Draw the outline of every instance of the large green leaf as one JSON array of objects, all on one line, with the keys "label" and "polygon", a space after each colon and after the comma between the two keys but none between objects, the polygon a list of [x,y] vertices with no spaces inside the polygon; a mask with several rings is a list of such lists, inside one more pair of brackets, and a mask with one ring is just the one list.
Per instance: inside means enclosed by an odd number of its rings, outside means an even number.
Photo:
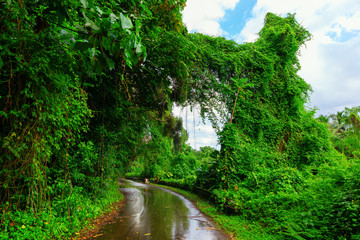
[{"label": "large green leaf", "polygon": [[121,13],[120,12],[120,16],[121,24],[123,29],[130,29],[134,26],[133,25],[130,18],[129,18],[125,16]]},{"label": "large green leaf", "polygon": [[109,70],[113,70],[115,67],[115,63],[112,59],[105,55],[105,57],[107,64],[109,68]]},{"label": "large green leaf", "polygon": [[86,21],[85,26],[88,27],[89,27],[95,31],[96,31],[100,30],[100,26],[99,28],[94,22],[87,18],[86,17]]}]

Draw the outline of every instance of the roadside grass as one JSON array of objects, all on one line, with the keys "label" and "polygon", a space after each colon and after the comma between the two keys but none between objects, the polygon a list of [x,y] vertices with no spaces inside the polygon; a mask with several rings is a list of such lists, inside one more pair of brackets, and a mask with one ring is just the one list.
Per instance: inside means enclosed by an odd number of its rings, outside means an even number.
[{"label": "roadside grass", "polygon": [[5,239],[16,239],[20,240],[24,239],[28,240],[37,239],[73,239],[79,237],[81,229],[87,228],[89,230],[95,227],[93,223],[95,219],[107,213],[112,210],[111,207],[115,202],[120,202],[123,200],[123,196],[118,189],[118,184],[111,184],[103,193],[94,198],[83,193],[78,188],[74,188],[72,195],[70,197],[53,201],[50,210],[45,209],[37,214],[36,215],[30,211],[13,211],[1,216],[0,217],[4,218],[4,224],[1,228],[0,235],[0,240]]},{"label": "roadside grass", "polygon": [[255,222],[251,222],[245,219],[239,215],[231,215],[220,211],[215,205],[200,197],[194,193],[181,189],[165,185],[153,184],[159,186],[169,189],[182,195],[192,201],[198,209],[206,215],[211,218],[214,223],[229,239],[238,240],[280,240],[285,239],[280,236],[277,236],[269,233],[266,228],[264,228]]}]

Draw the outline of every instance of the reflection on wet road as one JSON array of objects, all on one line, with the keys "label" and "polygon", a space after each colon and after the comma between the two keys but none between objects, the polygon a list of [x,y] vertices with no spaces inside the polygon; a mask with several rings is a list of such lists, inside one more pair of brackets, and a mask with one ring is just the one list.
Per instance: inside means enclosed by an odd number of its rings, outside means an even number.
[{"label": "reflection on wet road", "polygon": [[120,210],[119,214],[121,217],[116,223],[112,224],[106,225],[100,234],[96,239],[112,240],[115,239],[119,240],[132,239],[150,239],[163,240],[174,239],[181,240],[185,239],[208,240],[217,240],[226,239],[205,216],[200,213],[189,200],[178,194],[166,189],[151,185],[144,184],[126,180],[121,181],[127,186],[120,189],[126,198],[125,206]]}]

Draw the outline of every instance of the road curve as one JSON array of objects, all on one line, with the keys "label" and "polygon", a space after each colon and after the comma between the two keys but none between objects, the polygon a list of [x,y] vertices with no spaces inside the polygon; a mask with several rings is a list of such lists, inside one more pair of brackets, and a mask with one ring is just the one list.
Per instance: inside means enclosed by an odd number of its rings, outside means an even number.
[{"label": "road curve", "polygon": [[152,185],[126,180],[121,180],[121,184],[126,187],[119,188],[125,196],[125,205],[119,212],[119,220],[115,223],[107,225],[103,228],[96,239],[103,240],[123,240],[127,239],[134,240],[145,240],[149,239],[164,240],[172,239],[181,240],[222,240],[226,238],[190,201],[181,195],[167,189]]}]

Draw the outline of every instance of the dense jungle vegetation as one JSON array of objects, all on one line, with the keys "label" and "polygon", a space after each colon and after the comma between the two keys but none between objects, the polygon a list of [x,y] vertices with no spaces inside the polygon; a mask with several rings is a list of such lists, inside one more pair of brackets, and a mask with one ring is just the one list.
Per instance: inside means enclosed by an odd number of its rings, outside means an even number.
[{"label": "dense jungle vegetation", "polygon": [[[41,239],[70,237],[111,203],[120,198],[116,185],[119,176],[146,177],[191,188],[196,186],[208,191],[221,211],[229,211],[249,222],[255,222],[280,239],[360,239],[360,107],[348,108],[333,115],[316,117],[316,111],[304,108],[312,88],[296,74],[300,68],[298,57],[300,47],[311,38],[310,33],[297,22],[293,14],[283,18],[268,12],[257,42],[239,44],[224,38],[188,32],[182,21],[182,13],[186,0],[66,0],[8,0],[0,2],[0,76],[0,204],[1,216],[0,239]],[[171,110],[175,106],[200,105],[202,116],[210,119],[219,137],[220,151],[207,147],[197,151],[186,144],[187,133],[182,126],[182,119],[174,117]]]}]

